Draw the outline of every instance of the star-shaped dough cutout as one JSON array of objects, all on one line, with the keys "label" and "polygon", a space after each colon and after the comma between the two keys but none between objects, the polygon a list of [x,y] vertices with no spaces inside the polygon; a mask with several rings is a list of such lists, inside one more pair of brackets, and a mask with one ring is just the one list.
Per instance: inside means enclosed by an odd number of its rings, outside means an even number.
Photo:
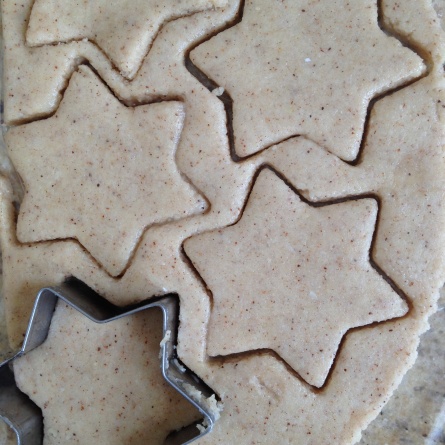
[{"label": "star-shaped dough cutout", "polygon": [[421,59],[395,39],[385,34],[378,26],[376,0],[337,1],[284,0],[279,2],[268,0],[246,0],[241,22],[215,36],[191,51],[192,62],[209,77],[228,92],[233,101],[233,127],[235,151],[238,156],[245,157],[297,134],[306,136],[344,160],[353,160],[358,154],[369,102],[372,97],[421,75],[426,69]]},{"label": "star-shaped dough cutout", "polygon": [[200,413],[163,378],[160,366],[159,351],[162,338],[162,312],[158,310],[147,310],[105,324],[95,323],[70,306],[59,302],[52,319],[48,337],[41,346],[13,361],[17,384],[43,410],[45,445],[56,445],[69,443],[84,444],[132,445],[143,444],[164,444],[167,434],[200,419]]},{"label": "star-shaped dough cutout", "polygon": [[271,171],[266,169],[261,172],[255,183],[242,217],[235,225],[188,238],[184,245],[186,253],[213,294],[213,307],[209,325],[208,352],[211,356],[225,355],[267,348],[275,351],[310,384],[318,387],[322,386],[328,374],[343,336],[351,328],[402,316],[407,312],[407,305],[369,263],[369,252],[377,214],[377,203],[372,199],[363,199],[315,208],[305,203]]},{"label": "star-shaped dough cutout", "polygon": [[121,104],[88,67],[82,67],[73,76],[55,116],[12,129],[5,135],[9,154],[25,185],[26,193],[20,209],[17,226],[17,234],[20,242],[35,242],[45,240],[76,238],[112,276],[119,275],[125,268],[145,229],[151,225],[164,223],[204,211],[206,203],[181,176],[175,163],[175,154],[184,119],[183,105],[179,102],[171,101],[129,108]]},{"label": "star-shaped dough cutout", "polygon": [[225,5],[228,0],[172,0],[161,2],[154,0],[82,0],[73,2],[72,0],[36,0],[32,9],[26,37],[27,45],[35,46],[75,40],[88,39],[96,43],[107,55],[117,67],[122,75],[130,79],[134,77],[158,32],[164,23],[179,17],[216,7]]}]

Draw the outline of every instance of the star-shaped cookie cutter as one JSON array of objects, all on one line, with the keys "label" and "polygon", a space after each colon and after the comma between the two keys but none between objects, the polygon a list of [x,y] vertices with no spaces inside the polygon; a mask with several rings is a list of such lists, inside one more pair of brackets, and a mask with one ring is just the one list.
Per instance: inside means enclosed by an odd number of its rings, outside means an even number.
[{"label": "star-shaped cookie cutter", "polygon": [[203,426],[195,425],[185,428],[182,441],[177,443],[187,445],[211,431],[218,415],[207,400],[215,395],[211,389],[178,362],[175,350],[179,304],[177,296],[172,294],[128,308],[121,308],[113,305],[82,284],[65,283],[59,286],[43,288],[38,292],[30,318],[24,341],[19,351],[0,363],[0,417],[15,433],[18,445],[41,445],[43,436],[43,419],[40,409],[24,394],[16,386],[12,370],[9,365],[13,360],[40,346],[47,337],[56,303],[60,299],[96,323],[107,323],[143,310],[159,307],[163,313],[163,332],[164,338],[161,344],[161,366],[162,374],[166,381],[204,415]]}]

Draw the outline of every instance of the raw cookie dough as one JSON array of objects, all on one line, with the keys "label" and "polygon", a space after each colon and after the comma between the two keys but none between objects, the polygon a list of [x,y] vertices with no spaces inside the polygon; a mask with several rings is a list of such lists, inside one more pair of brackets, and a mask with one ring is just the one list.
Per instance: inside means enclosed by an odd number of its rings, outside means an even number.
[{"label": "raw cookie dough", "polygon": [[29,48],[25,43],[25,34],[30,10],[33,0],[19,0],[1,2],[4,50],[3,55],[4,64],[3,81],[4,120],[7,124],[11,124],[37,118],[54,110],[60,98],[60,92],[66,84],[67,78],[79,61],[75,42],[69,45],[49,46],[38,48]]},{"label": "raw cookie dough", "polygon": [[20,210],[17,228],[18,238],[22,243],[64,238],[76,238],[111,275],[116,276],[124,270],[144,230],[151,225],[160,224],[204,211],[207,204],[181,176],[175,164],[175,152],[183,124],[184,110],[180,102],[165,102],[131,108],[122,106],[89,68],[82,67],[72,77],[56,114],[50,118],[12,129],[5,135],[8,152],[23,181],[26,192]]},{"label": "raw cookie dough", "polygon": [[428,329],[428,316],[435,311],[440,289],[444,283],[445,211],[443,206],[445,158],[444,102],[444,79],[433,74],[377,102],[371,114],[368,133],[361,157],[356,167],[345,163],[309,141],[299,138],[285,142],[263,153],[261,161],[271,163],[308,199],[319,201],[352,196],[369,196],[370,191],[382,201],[373,254],[376,263],[408,298],[411,308],[405,317],[350,332],[344,339],[326,385],[318,392],[294,378],[285,365],[268,352],[243,354],[226,359],[220,358],[203,370],[211,387],[223,395],[224,411],[211,437],[204,438],[199,445],[235,443],[242,437],[242,443],[272,439],[271,443],[291,443],[317,445],[352,444],[360,440],[360,432],[375,418],[416,358],[419,335]]},{"label": "raw cookie dough", "polygon": [[[61,99],[63,92],[71,75],[78,65],[84,63],[91,63],[94,67],[109,84],[113,84],[115,89],[124,88],[129,85],[115,68],[112,63],[98,46],[86,39],[55,44],[38,46],[31,46],[25,41],[34,0],[18,0],[1,2],[4,43],[4,113],[4,119],[7,124],[14,124],[26,122],[51,114],[56,110]],[[206,7],[202,7],[197,9],[206,9],[205,15],[211,17],[217,26],[231,18],[235,12],[232,4],[228,9],[216,8],[208,9],[212,5],[225,4],[226,0],[209,0]],[[67,16],[51,18],[56,22],[67,20]],[[193,36],[185,29],[182,44],[185,37]],[[176,20],[164,24],[163,28],[167,27]],[[113,28],[113,32],[117,32],[122,26]],[[204,0],[195,0],[202,5]],[[61,2],[53,2],[56,7]],[[145,82],[144,89],[150,86]],[[107,1],[105,5],[116,2]],[[199,33],[193,38],[199,38]],[[237,0],[230,0],[233,4]],[[202,20],[204,26],[206,20]]]},{"label": "raw cookie dough", "polygon": [[[3,193],[4,210],[0,233],[5,266],[5,295],[11,306],[7,312],[10,337],[13,344],[20,342],[25,331],[33,299],[40,288],[49,283],[58,283],[68,276],[75,276],[117,305],[133,304],[153,296],[175,291],[184,274],[190,282],[195,283],[182,259],[181,244],[184,238],[199,231],[225,225],[236,220],[249,187],[249,183],[256,166],[252,163],[237,164],[231,161],[226,136],[225,116],[221,102],[192,76],[183,64],[184,52],[188,45],[231,18],[236,11],[235,2],[229,9],[199,14],[168,23],[161,31],[137,76],[129,86],[125,87],[118,83],[113,84],[125,98],[126,103],[158,101],[160,97],[182,97],[187,111],[176,156],[176,163],[194,185],[205,192],[205,197],[213,203],[207,213],[161,226],[154,226],[143,235],[140,244],[122,278],[113,280],[73,241],[56,241],[49,243],[19,244],[16,238],[15,216],[11,210],[10,193]],[[196,356],[201,358],[205,355],[199,338],[205,338],[206,323],[201,323],[195,343],[187,345],[187,350],[193,350]],[[196,319],[207,318],[206,298],[201,300],[193,312]],[[27,85],[20,84],[20,89],[15,88],[15,94],[27,89]],[[208,143],[208,134],[212,134],[213,144]],[[190,323],[184,321],[182,325],[186,328]]]},{"label": "raw cookie dough", "polygon": [[[381,3],[383,21],[386,28],[396,35],[410,43],[429,63],[434,65],[433,69],[441,70],[440,69],[445,57],[445,35],[441,27],[439,18],[430,0],[405,0],[401,2],[397,0],[384,0]],[[424,26],[428,26],[428,32],[424,31]]]},{"label": "raw cookie dough", "polygon": [[435,301],[444,278],[444,263],[442,251],[445,246],[445,234],[442,229],[445,219],[445,212],[442,203],[445,186],[445,179],[442,173],[445,169],[445,130],[443,124],[445,113],[445,80],[433,72],[431,75],[377,102],[371,112],[368,132],[361,157],[356,166],[352,166],[325,152],[311,142],[297,138],[276,146],[264,154],[264,159],[284,175],[295,188],[312,201],[320,201],[372,194],[381,201],[381,211],[373,253],[374,260],[414,302],[413,314],[423,319],[426,327],[426,318],[435,308]]},{"label": "raw cookie dough", "polygon": [[[12,200],[12,190],[7,182],[1,177],[0,184],[0,240],[2,249],[3,265],[3,295],[5,307],[5,314],[9,343],[14,350],[18,349],[22,343],[35,298],[39,290],[51,283],[60,283],[72,276],[88,284],[96,291],[113,303],[120,305],[130,305],[154,295],[161,295],[166,293],[167,289],[157,285],[155,278],[145,269],[134,267],[125,274],[124,278],[117,280],[109,276],[78,243],[72,240],[53,242],[43,242],[31,244],[22,244],[17,241],[16,234],[16,215]],[[135,263],[140,264],[140,260]]]},{"label": "raw cookie dough", "polygon": [[269,348],[278,353],[305,381],[317,387],[323,386],[342,338],[348,329],[404,315],[409,308],[370,264],[369,253],[377,212],[377,202],[370,199],[352,201],[315,208],[305,203],[280,179],[267,168],[259,174],[240,220],[233,226],[193,237],[185,242],[185,251],[212,293],[213,307],[209,325],[208,351],[211,356],[224,356],[235,353]]},{"label": "raw cookie dough", "polygon": [[82,0],[74,2],[70,0],[36,0],[33,5],[26,35],[26,43],[31,46],[50,44],[75,40],[89,39],[96,43],[103,50],[116,66],[122,75],[130,79],[134,77],[159,30],[164,23],[182,16],[193,14],[201,10],[224,6],[228,0],[169,0],[162,2],[155,0],[96,0],[92,2],[88,0]]},{"label": "raw cookie dough", "polygon": [[432,4],[435,11],[442,27],[444,30],[445,28],[445,4],[444,0],[432,0]]},{"label": "raw cookie dough", "polygon": [[[84,268],[84,259],[70,253],[62,265],[63,274],[89,270],[82,279],[101,293],[91,282],[105,283],[102,274],[108,276],[105,297],[122,301],[144,299],[143,286],[151,282],[144,297],[154,295],[153,290],[178,292],[181,300],[181,317],[178,352],[183,361],[203,378],[222,398],[224,409],[214,431],[200,441],[199,445],[264,443],[349,444],[359,439],[360,432],[376,415],[399,382],[403,373],[413,363],[419,334],[427,328],[426,315],[434,311],[437,290],[443,282],[443,183],[443,130],[441,125],[440,78],[428,78],[409,87],[405,83],[429,73],[431,60],[424,66],[418,57],[378,29],[376,2],[367,2],[371,8],[359,11],[367,27],[360,34],[365,42],[362,49],[367,74],[380,74],[395,70],[400,74],[380,89],[401,86],[402,90],[384,98],[385,106],[378,109],[382,129],[374,143],[385,148],[374,171],[371,156],[366,164],[368,147],[364,147],[355,166],[346,164],[331,153],[341,154],[351,149],[341,140],[333,144],[330,155],[324,142],[320,148],[313,141],[273,140],[277,145],[242,162],[234,162],[237,158],[227,139],[226,116],[222,101],[208,90],[193,76],[198,74],[185,59],[190,49],[225,28],[236,15],[238,4],[234,1],[226,10],[201,13],[169,22],[161,29],[133,82],[124,82],[98,51],[86,58],[97,71],[100,77],[125,104],[132,105],[169,100],[183,100],[185,111],[184,126],[176,153],[176,165],[210,204],[207,212],[161,226],[154,226],[144,234],[122,278],[113,279],[100,268]],[[321,391],[316,391],[269,351],[254,352],[216,359],[207,358],[207,335],[211,310],[211,299],[205,287],[181,250],[183,240],[194,235],[234,224],[241,215],[256,169],[269,162],[305,197],[316,201],[371,194],[387,198],[378,218],[375,252],[380,267],[407,295],[412,306],[406,317],[354,330],[347,335],[341,345],[327,382]],[[42,249],[42,243],[21,245],[12,239],[7,250],[31,267],[14,264],[15,288],[20,287],[19,276],[31,277],[29,285],[38,285],[38,278],[29,271],[59,280],[60,267],[46,265],[47,257],[37,255],[29,261],[29,251]],[[36,83],[41,84],[40,97],[56,97],[62,89],[47,89],[40,73],[29,87],[15,90],[18,99],[14,110],[26,108],[25,94],[31,96]],[[389,45],[390,60],[368,64],[374,39]],[[350,114],[363,123],[368,100],[379,90],[374,82],[358,101],[363,115]],[[413,150],[397,171],[399,148],[406,149],[406,143]],[[361,68],[350,61],[358,45],[337,59],[356,69]],[[346,78],[350,102],[356,98],[355,78]],[[42,104],[45,116],[59,106],[55,99]],[[298,148],[311,151],[313,164],[302,162]],[[30,55],[63,47],[45,45],[28,50]],[[29,81],[30,69],[17,62],[24,72],[20,85]],[[89,42],[66,43],[90,50],[96,47]],[[362,127],[345,139],[362,140]],[[48,243],[55,252],[68,240]],[[9,217],[9,236],[15,233],[14,220]],[[330,70],[326,79],[334,81],[338,78]],[[425,176],[428,167],[440,174]],[[360,8],[365,2],[354,2],[351,8]],[[406,191],[390,188],[409,185]],[[19,75],[15,71],[13,82],[16,87]],[[420,170],[405,172],[406,165]],[[242,46],[237,42],[229,42],[227,46]],[[292,128],[291,136],[302,133]],[[316,100],[323,95],[319,87]],[[28,23],[20,20],[18,28]],[[368,130],[367,142],[373,132]],[[422,156],[413,155],[419,149]]]},{"label": "raw cookie dough", "polygon": [[0,419],[0,444],[5,445],[16,445],[17,443],[16,436],[12,430],[8,426],[5,422]]},{"label": "raw cookie dough", "polygon": [[233,100],[233,128],[236,154],[243,158],[291,136],[304,135],[343,159],[351,161],[356,158],[362,137],[368,104],[373,97],[409,81],[424,71],[422,60],[380,29],[377,22],[377,2],[367,0],[318,2],[288,0],[277,2],[269,0],[247,0],[244,4],[241,21],[193,50],[191,56],[193,63],[216,83],[224,88]]},{"label": "raw cookie dough", "polygon": [[45,420],[44,427],[45,445],[77,444],[138,445],[162,445],[167,435],[174,430],[187,426],[200,418],[200,413],[164,380],[160,368],[159,354],[162,337],[162,312],[158,310],[148,310],[104,324],[95,323],[68,305],[59,302],[52,320],[47,340],[38,348],[14,361],[14,370],[19,388],[28,393],[42,409]]}]

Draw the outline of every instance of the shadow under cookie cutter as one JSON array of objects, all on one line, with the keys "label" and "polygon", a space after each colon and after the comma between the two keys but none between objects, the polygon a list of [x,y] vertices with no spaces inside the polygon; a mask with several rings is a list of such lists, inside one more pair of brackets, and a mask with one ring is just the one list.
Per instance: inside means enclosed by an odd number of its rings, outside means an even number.
[{"label": "shadow under cookie cutter", "polygon": [[166,381],[194,406],[195,406],[204,417],[203,425],[194,424],[186,428],[172,439],[167,439],[167,443],[187,445],[211,431],[219,413],[208,400],[215,395],[212,390],[178,362],[176,358],[175,347],[179,303],[176,295],[168,295],[147,303],[125,308],[116,307],[87,288],[83,283],[76,285],[67,283],[59,286],[43,288],[37,294],[22,348],[14,355],[0,363],[0,416],[16,435],[17,445],[41,445],[43,437],[43,419],[40,409],[24,394],[17,388],[12,371],[9,366],[10,362],[41,345],[47,337],[55,307],[59,298],[94,322],[105,323],[151,308],[160,308],[163,313],[163,340],[161,344],[161,366],[162,374]]}]

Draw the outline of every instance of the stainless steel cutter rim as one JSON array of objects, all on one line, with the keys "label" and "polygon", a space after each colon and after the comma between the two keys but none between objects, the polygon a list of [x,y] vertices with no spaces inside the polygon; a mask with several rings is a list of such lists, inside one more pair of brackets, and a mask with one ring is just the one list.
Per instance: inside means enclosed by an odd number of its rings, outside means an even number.
[{"label": "stainless steel cutter rim", "polygon": [[[161,309],[163,314],[163,341],[161,345],[161,369],[164,379],[203,415],[205,428],[201,428],[196,436],[181,445],[187,445],[202,437],[211,431],[217,418],[217,414],[204,402],[215,393],[189,371],[185,371],[177,360],[175,352],[175,344],[177,333],[177,320],[179,309],[179,304],[175,295],[168,295],[134,307],[130,309],[118,308],[96,294],[94,299],[87,295],[78,286],[66,283],[59,286],[42,288],[38,293],[32,310],[29,323],[21,349],[10,357],[0,363],[0,418],[4,420],[16,435],[18,445],[35,445],[41,443],[43,432],[35,431],[37,423],[42,425],[42,419],[37,419],[30,414],[23,420],[14,420],[15,416],[11,411],[11,403],[5,399],[5,390],[1,384],[1,376],[12,361],[41,345],[47,337],[55,307],[59,299],[63,301],[96,323],[107,323],[144,310],[157,307]],[[25,402],[22,397],[28,398],[14,385],[12,398],[22,398],[15,403],[23,406],[27,404],[36,406],[31,401]],[[200,397],[193,397],[188,392],[185,385],[191,385]],[[36,436],[40,436],[40,440],[36,440]]]}]

